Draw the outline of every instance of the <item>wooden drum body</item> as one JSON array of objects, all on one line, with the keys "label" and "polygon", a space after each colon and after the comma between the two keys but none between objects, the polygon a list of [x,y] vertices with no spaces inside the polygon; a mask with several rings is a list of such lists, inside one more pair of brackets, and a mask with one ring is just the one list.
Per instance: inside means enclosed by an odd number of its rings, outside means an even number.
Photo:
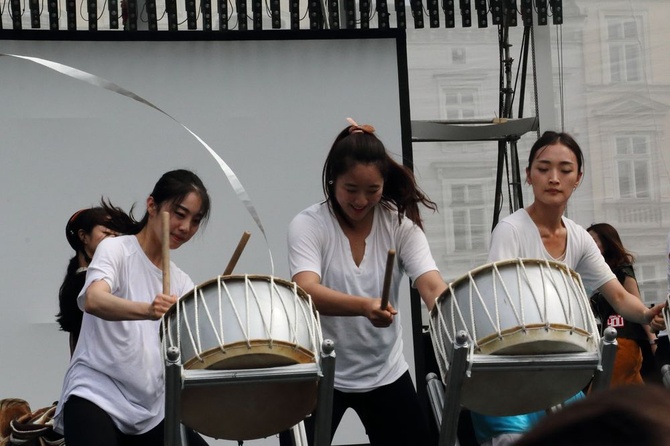
[{"label": "wooden drum body", "polygon": [[[470,354],[499,355],[549,355],[561,353],[598,353],[600,339],[591,309],[579,275],[561,263],[534,259],[517,259],[496,262],[479,267],[451,283],[448,289],[438,297],[430,315],[430,333],[443,382],[445,382],[457,334],[462,330],[466,332],[472,348]],[[461,404],[471,410],[490,415],[514,415],[548,408],[565,401],[587,385],[595,370],[573,369],[526,371],[500,368],[496,370],[479,370],[464,380]]]},{"label": "wooden drum body", "polygon": [[[163,349],[176,346],[179,351],[184,369],[232,370],[269,368],[299,364],[318,363],[322,336],[317,314],[308,295],[294,283],[270,276],[250,275],[220,276],[204,283],[183,297],[164,315],[163,334]],[[182,423],[210,437],[242,441],[269,436],[289,428],[301,421],[316,408],[317,381],[268,381],[192,387],[183,389],[180,402]]]}]

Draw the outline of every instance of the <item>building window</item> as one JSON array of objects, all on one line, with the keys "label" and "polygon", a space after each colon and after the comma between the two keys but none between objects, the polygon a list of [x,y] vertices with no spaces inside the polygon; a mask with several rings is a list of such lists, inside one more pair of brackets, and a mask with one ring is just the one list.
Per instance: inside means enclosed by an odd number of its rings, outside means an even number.
[{"label": "building window", "polygon": [[446,120],[464,120],[473,119],[476,115],[477,90],[473,88],[468,88],[456,89],[444,87],[441,90],[441,100],[442,114]]},{"label": "building window", "polygon": [[463,46],[458,48],[453,48],[452,51],[452,63],[460,65],[462,65],[466,64],[466,50]]},{"label": "building window", "polygon": [[607,46],[609,54],[609,65],[610,81],[615,83],[628,82],[642,82],[642,69],[643,63],[642,56],[643,52],[642,50],[643,40],[641,31],[642,29],[639,18],[627,16],[619,17],[607,17]]},{"label": "building window", "polygon": [[475,250],[481,251],[487,249],[486,215],[484,201],[484,189],[482,185],[478,184],[453,184],[450,189],[451,191],[451,198],[450,209],[452,217],[453,239],[454,252],[461,252]]},{"label": "building window", "polygon": [[624,199],[631,199],[650,198],[651,159],[650,158],[650,142],[648,137],[641,135],[615,136],[615,146],[616,148],[615,159],[618,183],[619,198]]}]

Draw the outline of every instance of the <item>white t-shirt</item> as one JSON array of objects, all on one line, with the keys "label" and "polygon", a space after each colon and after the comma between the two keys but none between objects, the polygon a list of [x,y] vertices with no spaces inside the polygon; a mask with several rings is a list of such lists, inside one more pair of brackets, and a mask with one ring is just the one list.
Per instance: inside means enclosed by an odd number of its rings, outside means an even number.
[{"label": "white t-shirt", "polygon": [[521,258],[529,258],[559,261],[580,274],[588,295],[592,294],[598,288],[616,277],[607,264],[590,234],[584,228],[564,216],[562,220],[567,232],[567,244],[564,258],[559,260],[552,257],[544,246],[539,230],[525,209],[520,209],[499,222],[492,234],[488,262],[510,259]]},{"label": "white t-shirt", "polygon": [[[375,208],[372,229],[366,240],[365,254],[359,267],[355,264],[348,239],[326,203],[313,205],[297,215],[289,225],[288,236],[289,264],[291,278],[299,272],[310,271],[318,274],[324,286],[353,295],[374,297],[381,297],[388,250],[395,249],[396,256],[389,296],[389,303],[398,309],[399,287],[404,272],[413,280],[425,273],[437,269],[423,231],[406,217],[399,224],[398,214],[379,205]],[[321,325],[324,339],[332,339],[335,344],[336,361],[335,388],[347,392],[362,392],[395,382],[409,367],[403,355],[402,319],[399,313],[389,328],[375,328],[366,317],[321,316]]]},{"label": "white t-shirt", "polygon": [[[160,344],[160,321],[143,320],[139,321],[108,321],[84,312],[80,337],[66,374],[55,418],[55,430],[62,433],[63,428],[62,409],[69,396],[75,395],[92,402],[108,413],[118,428],[125,434],[141,434],[155,427],[164,417],[164,364]],[[78,305],[83,310],[86,290],[94,281],[104,280],[109,284],[112,294],[133,301],[152,302],[157,294],[162,293],[162,271],[147,258],[135,235],[104,239],[99,245],[87,272],[86,281],[78,298]],[[171,294],[183,296],[195,286],[189,276],[171,262],[170,269]]]}]

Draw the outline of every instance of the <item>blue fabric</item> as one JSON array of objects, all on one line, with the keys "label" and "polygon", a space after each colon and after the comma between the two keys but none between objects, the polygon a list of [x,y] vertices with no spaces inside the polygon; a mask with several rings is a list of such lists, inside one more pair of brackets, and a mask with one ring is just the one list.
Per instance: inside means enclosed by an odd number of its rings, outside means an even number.
[{"label": "blue fabric", "polygon": [[[477,441],[480,443],[506,433],[524,433],[531,429],[540,419],[547,415],[543,409],[542,411],[519,415],[501,417],[484,415],[476,412],[471,412],[472,421]],[[563,404],[569,404],[584,398],[585,396],[582,391],[567,400]]]}]

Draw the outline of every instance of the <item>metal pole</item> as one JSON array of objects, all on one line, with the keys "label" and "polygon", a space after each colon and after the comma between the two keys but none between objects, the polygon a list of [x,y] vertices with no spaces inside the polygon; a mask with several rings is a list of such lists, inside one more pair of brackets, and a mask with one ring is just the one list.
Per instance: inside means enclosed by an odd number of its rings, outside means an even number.
[{"label": "metal pole", "polygon": [[322,344],[321,353],[321,365],[323,376],[319,382],[317,406],[315,413],[314,438],[314,446],[326,446],[330,445],[331,439],[332,417],[332,410],[334,387],[335,363],[336,357],[334,349],[334,342],[329,339],[325,339]]},{"label": "metal pole", "polygon": [[179,350],[173,346],[167,349],[165,363],[165,383],[166,387],[165,398],[165,411],[164,428],[165,446],[182,446],[182,437],[180,419],[179,415],[180,409],[181,383],[181,367]]}]

